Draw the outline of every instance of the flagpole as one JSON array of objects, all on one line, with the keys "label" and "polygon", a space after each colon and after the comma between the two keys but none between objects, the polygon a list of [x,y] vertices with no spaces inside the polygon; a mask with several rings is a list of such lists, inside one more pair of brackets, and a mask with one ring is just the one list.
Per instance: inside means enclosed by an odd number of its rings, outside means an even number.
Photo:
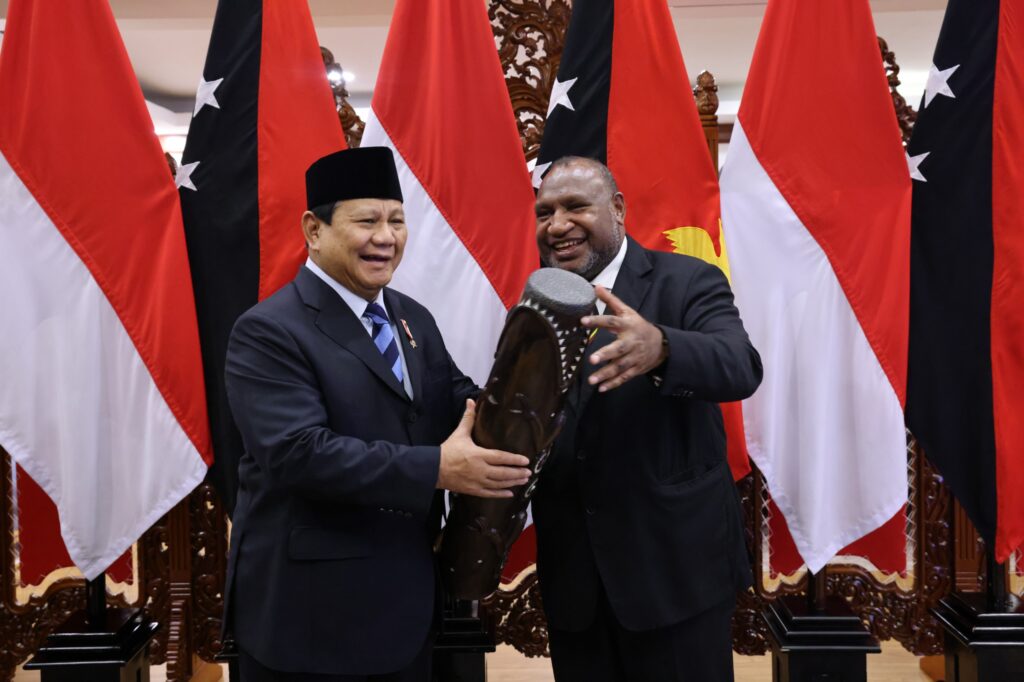
[{"label": "flagpole", "polygon": [[1008,587],[1008,571],[1006,562],[998,562],[992,549],[986,546],[986,593],[989,612],[1000,613],[1013,613],[1021,611],[1022,603],[1021,598],[1010,591]]},{"label": "flagpole", "polygon": [[86,621],[90,630],[95,632],[104,631],[107,626],[106,601],[106,577],[105,572],[100,572],[96,577],[86,582]]},{"label": "flagpole", "polygon": [[808,612],[815,614],[822,614],[826,612],[826,567],[822,567],[817,573],[808,571],[807,602]]}]

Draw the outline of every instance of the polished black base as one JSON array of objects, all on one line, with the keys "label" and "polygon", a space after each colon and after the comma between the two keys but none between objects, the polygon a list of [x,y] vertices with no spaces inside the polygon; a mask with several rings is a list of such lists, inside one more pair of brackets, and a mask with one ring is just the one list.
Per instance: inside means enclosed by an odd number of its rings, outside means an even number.
[{"label": "polished black base", "polygon": [[946,682],[1005,682],[1024,681],[1024,605],[1016,596],[1008,595],[1002,610],[989,609],[986,594],[972,594],[955,592],[941,600],[931,613],[944,625]]},{"label": "polished black base", "polygon": [[769,628],[769,642],[772,650],[773,682],[866,682],[866,654],[880,652],[880,644],[841,598],[829,597],[822,612],[811,612],[804,597],[781,597],[768,605],[763,614]]},{"label": "polished black base", "polygon": [[445,608],[440,631],[435,642],[433,653],[433,682],[486,682],[485,654],[496,650],[486,613],[478,602],[450,600]]},{"label": "polished black base", "polygon": [[46,641],[24,668],[41,671],[41,682],[149,682],[148,645],[159,625],[145,619],[140,610],[107,609],[105,627],[96,627],[87,622],[85,611],[75,612],[59,627],[47,637]]}]

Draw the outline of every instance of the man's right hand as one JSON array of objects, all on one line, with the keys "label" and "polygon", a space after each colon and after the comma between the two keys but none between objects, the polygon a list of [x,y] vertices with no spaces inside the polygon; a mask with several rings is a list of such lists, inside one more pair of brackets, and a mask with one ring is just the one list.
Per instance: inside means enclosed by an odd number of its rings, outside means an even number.
[{"label": "man's right hand", "polygon": [[437,488],[487,498],[509,498],[514,494],[509,489],[527,482],[531,473],[528,457],[504,451],[482,448],[473,443],[471,435],[475,417],[475,404],[473,400],[467,400],[466,410],[459,424],[446,441],[442,444]]}]

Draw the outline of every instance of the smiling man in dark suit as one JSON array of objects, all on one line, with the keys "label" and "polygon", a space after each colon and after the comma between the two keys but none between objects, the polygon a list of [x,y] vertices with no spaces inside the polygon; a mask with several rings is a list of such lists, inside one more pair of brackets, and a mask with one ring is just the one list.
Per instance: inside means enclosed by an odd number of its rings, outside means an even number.
[{"label": "smiling man in dark suit", "polygon": [[313,163],[306,175],[308,209],[301,218],[309,258],[293,282],[240,317],[231,334],[225,374],[229,401],[245,445],[228,568],[227,615],[239,646],[242,681],[426,682],[430,675],[431,627],[435,614],[435,574],[431,546],[440,524],[440,488],[486,497],[511,496],[507,489],[527,481],[526,457],[477,447],[470,439],[476,386],[453,364],[430,312],[410,298],[386,287],[400,262],[407,236],[399,181],[390,149],[364,148],[338,152]]},{"label": "smiling man in dark suit", "polygon": [[553,666],[557,682],[593,682],[638,680],[719,682],[733,679],[730,622],[737,592],[751,583],[737,495],[726,460],[723,420],[717,402],[745,399],[758,387],[762,373],[760,358],[746,335],[725,276],[718,268],[691,257],[647,250],[625,235],[626,203],[607,167],[594,160],[568,156],[551,164],[536,201],[538,248],[546,265],[574,271],[596,285],[600,314],[583,320],[594,332],[577,390],[570,393],[567,419],[532,500],[538,540],[538,571],[549,631]]}]

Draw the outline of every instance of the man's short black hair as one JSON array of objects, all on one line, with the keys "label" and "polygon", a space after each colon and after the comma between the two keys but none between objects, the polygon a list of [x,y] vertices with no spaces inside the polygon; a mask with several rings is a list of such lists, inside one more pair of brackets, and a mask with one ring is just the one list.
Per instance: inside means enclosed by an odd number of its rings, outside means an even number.
[{"label": "man's short black hair", "polygon": [[320,205],[314,207],[310,210],[319,221],[329,224],[332,222],[333,214],[336,207],[339,202],[332,202]]},{"label": "man's short black hair", "polygon": [[579,163],[590,165],[598,169],[600,175],[613,196],[620,191],[616,181],[608,166],[596,158],[568,155],[559,158],[552,163],[545,174],[546,175],[558,168]]}]

